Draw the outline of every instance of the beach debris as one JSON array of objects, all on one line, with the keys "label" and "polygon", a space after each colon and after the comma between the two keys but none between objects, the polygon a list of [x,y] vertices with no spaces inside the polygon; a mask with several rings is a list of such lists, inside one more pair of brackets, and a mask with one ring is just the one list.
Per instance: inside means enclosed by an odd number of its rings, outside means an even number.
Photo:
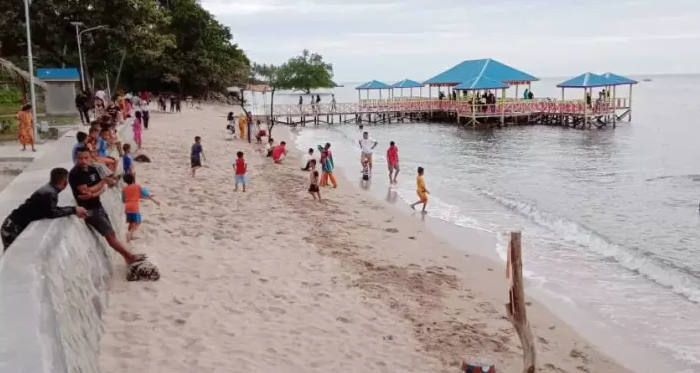
[{"label": "beach debris", "polygon": [[399,233],[399,230],[395,228],[386,228],[385,231],[389,233]]},{"label": "beach debris", "polygon": [[462,369],[460,370],[464,373],[496,373],[495,365],[490,363],[478,362],[468,362],[464,361],[462,364]]},{"label": "beach debris", "polygon": [[147,155],[143,154],[139,154],[134,157],[134,161],[144,163],[151,163],[151,161],[149,157]]},{"label": "beach debris", "polygon": [[509,293],[509,298],[510,302],[506,305],[506,313],[509,320],[515,329],[521,342],[523,349],[523,373],[534,373],[536,370],[536,353],[534,337],[526,316],[526,305],[524,292],[522,266],[521,231],[511,232],[510,243],[508,249],[506,268],[506,278],[511,280],[511,285]]}]

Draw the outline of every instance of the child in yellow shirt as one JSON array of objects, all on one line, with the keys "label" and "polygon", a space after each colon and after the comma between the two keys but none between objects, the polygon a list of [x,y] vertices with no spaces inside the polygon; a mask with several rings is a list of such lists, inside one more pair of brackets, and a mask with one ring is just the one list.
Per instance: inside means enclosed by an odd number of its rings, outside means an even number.
[{"label": "child in yellow shirt", "polygon": [[416,203],[411,204],[411,208],[415,209],[415,206],[419,204],[423,204],[421,213],[426,213],[426,208],[428,201],[428,197],[429,193],[425,186],[425,182],[423,177],[424,171],[423,167],[418,167],[418,174],[416,180],[417,189],[416,191],[420,201],[414,202]]}]

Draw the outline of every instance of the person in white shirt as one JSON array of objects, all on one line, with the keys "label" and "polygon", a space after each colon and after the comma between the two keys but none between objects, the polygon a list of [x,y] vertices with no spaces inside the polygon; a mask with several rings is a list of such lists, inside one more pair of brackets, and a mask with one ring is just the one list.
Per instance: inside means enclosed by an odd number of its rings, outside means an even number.
[{"label": "person in white shirt", "polygon": [[307,154],[302,158],[301,169],[301,170],[306,171],[312,171],[311,166],[311,161],[315,159],[313,153],[314,153],[314,149],[313,148],[309,148]]},{"label": "person in white shirt", "polygon": [[372,170],[373,162],[372,160],[373,150],[378,144],[374,139],[369,138],[368,132],[363,132],[363,138],[359,140],[359,144],[361,149],[361,156],[360,161],[364,168],[365,161],[367,161],[369,166],[370,171]]}]

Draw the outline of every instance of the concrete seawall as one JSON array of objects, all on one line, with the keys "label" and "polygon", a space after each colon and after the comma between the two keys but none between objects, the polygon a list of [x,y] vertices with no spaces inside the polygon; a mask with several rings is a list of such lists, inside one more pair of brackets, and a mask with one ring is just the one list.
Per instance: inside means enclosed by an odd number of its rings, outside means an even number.
[{"label": "concrete seawall", "polygon": [[[29,373],[99,372],[99,340],[102,333],[102,316],[107,306],[109,281],[113,273],[114,251],[78,217],[72,216],[64,218],[38,221],[29,226],[0,259],[0,372]],[[70,132],[54,143],[0,194],[0,217],[3,219],[35,190],[47,182],[50,169],[56,167],[72,168],[71,149],[75,143],[75,132]],[[103,194],[101,199],[119,236],[123,238],[126,226],[118,189],[110,189]],[[75,201],[68,187],[59,196],[59,205],[75,205]],[[120,138],[130,138],[130,125],[120,128]]]}]

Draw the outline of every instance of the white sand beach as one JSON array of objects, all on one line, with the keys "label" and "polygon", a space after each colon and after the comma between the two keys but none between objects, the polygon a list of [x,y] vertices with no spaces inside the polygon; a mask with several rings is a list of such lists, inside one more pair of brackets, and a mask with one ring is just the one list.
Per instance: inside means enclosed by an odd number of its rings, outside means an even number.
[{"label": "white sand beach", "polygon": [[[152,113],[151,128],[143,134],[144,148],[153,163],[136,165],[137,182],[149,189],[162,204],[141,203],[144,222],[131,245],[134,250],[147,253],[160,268],[162,279],[154,283],[129,283],[124,279],[125,265],[119,262],[113,281],[101,347],[101,371],[111,373],[304,372],[457,372],[462,359],[485,357],[493,360],[499,372],[519,372],[523,368],[518,336],[503,315],[508,289],[502,264],[457,251],[427,229],[421,219],[400,212],[377,201],[355,186],[341,180],[338,190],[322,189],[325,202],[315,203],[307,192],[309,175],[298,170],[298,156],[289,145],[290,157],[280,166],[261,156],[256,146],[231,137],[225,130],[227,107],[206,106],[200,110],[187,108],[180,116]],[[629,372],[596,350],[535,301],[527,313],[537,340],[539,372]],[[237,150],[244,150],[249,168],[247,193],[233,193],[232,158]],[[206,160],[194,180],[189,175],[189,149],[197,135],[201,136]],[[287,128],[275,127],[273,138],[290,140]]]}]

